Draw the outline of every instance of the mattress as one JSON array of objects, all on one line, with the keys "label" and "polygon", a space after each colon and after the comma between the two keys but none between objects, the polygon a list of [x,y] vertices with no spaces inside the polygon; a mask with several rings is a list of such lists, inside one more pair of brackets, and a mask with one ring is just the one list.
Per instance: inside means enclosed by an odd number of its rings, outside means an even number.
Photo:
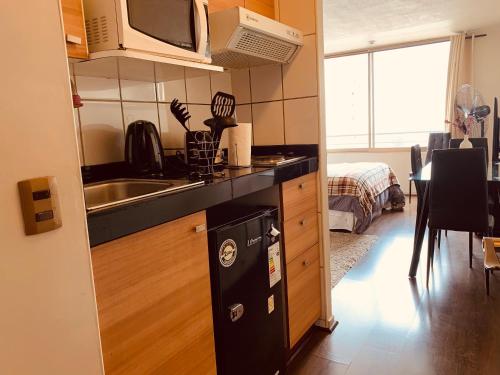
[{"label": "mattress", "polygon": [[383,209],[402,209],[405,204],[405,198],[396,176],[390,167],[384,163],[345,163],[328,165],[328,183],[330,218],[330,229],[336,229],[349,230],[357,233],[361,233],[366,230],[374,219],[382,214]]}]

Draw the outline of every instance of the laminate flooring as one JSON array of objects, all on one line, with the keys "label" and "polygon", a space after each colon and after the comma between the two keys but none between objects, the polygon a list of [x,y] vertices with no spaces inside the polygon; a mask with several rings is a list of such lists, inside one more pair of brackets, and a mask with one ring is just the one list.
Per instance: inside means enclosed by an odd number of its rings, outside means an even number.
[{"label": "laminate flooring", "polygon": [[414,375],[475,374],[500,375],[500,272],[495,273],[490,280],[491,294],[488,298],[485,294],[481,244],[479,238],[474,240],[473,269],[468,268],[468,233],[449,232],[446,238],[443,233],[441,248],[435,252],[434,268],[428,290],[425,286],[426,246],[425,242],[417,275],[414,280],[407,278],[412,251],[416,205],[416,198],[401,212],[387,212],[373,223],[366,233],[379,235],[378,241],[366,256],[355,265],[332,291],[334,316],[340,323],[332,334],[317,330],[290,366],[288,373],[292,375],[360,375]]}]

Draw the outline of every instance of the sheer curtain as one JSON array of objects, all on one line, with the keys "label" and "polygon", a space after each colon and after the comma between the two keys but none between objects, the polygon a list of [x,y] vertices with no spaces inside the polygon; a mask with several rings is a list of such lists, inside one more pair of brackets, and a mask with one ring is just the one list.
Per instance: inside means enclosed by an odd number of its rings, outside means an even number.
[{"label": "sheer curtain", "polygon": [[446,103],[446,115],[445,120],[452,135],[452,138],[461,138],[463,137],[462,133],[453,126],[453,122],[455,119],[455,96],[460,86],[466,83],[470,83],[473,84],[472,80],[473,48],[473,38],[471,43],[467,43],[465,33],[455,35],[451,36],[449,64]]}]

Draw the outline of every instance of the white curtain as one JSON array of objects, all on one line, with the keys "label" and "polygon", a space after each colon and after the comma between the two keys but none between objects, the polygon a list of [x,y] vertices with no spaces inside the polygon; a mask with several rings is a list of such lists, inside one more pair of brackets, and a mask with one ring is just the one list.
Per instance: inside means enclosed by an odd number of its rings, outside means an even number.
[{"label": "white curtain", "polygon": [[466,33],[461,33],[463,34],[453,35],[450,39],[451,41],[449,63],[446,100],[446,115],[445,120],[452,135],[452,138],[457,138],[462,137],[461,133],[453,126],[453,122],[455,119],[455,95],[460,86],[470,77],[465,70],[470,70],[470,64],[471,62],[466,55]]}]

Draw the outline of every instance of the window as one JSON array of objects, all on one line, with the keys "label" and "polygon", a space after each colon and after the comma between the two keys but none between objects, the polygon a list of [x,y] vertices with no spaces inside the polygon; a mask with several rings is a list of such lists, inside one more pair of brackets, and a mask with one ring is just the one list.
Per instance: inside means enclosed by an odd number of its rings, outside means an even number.
[{"label": "window", "polygon": [[445,107],[449,52],[449,42],[436,43],[349,56],[325,59],[325,81],[327,136],[327,145],[328,149],[408,147],[416,143],[426,144],[429,132],[445,130]]}]

